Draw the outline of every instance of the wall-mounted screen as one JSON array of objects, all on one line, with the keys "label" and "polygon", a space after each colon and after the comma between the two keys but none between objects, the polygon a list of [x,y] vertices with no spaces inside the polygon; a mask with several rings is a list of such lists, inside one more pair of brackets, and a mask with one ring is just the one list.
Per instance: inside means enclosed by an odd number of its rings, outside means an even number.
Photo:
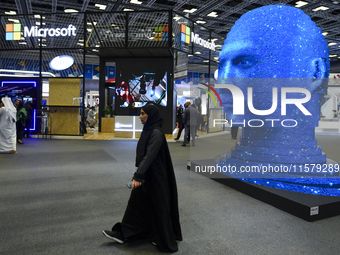
[{"label": "wall-mounted screen", "polygon": [[117,60],[117,68],[116,97],[115,104],[116,102],[116,114],[129,115],[131,107],[139,108],[150,102],[166,107],[168,103],[167,100],[167,89],[169,85],[172,63],[172,58],[126,58]]}]

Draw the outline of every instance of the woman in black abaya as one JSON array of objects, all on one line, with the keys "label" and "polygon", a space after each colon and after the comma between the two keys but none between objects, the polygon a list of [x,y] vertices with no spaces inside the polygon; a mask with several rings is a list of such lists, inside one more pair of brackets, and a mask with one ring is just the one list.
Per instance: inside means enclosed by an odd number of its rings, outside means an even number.
[{"label": "woman in black abaya", "polygon": [[114,225],[112,231],[104,230],[103,234],[107,237],[120,243],[124,243],[126,240],[134,238],[153,237],[153,242],[159,250],[166,252],[175,252],[179,249],[176,241],[181,241],[182,237],[179,219],[177,190],[176,181],[170,154],[164,134],[161,128],[163,123],[163,119],[158,108],[154,104],[149,104],[142,107],[139,119],[144,124],[143,131],[137,145],[136,156],[136,164],[137,170],[134,174],[132,181],[132,191],[122,222]]}]

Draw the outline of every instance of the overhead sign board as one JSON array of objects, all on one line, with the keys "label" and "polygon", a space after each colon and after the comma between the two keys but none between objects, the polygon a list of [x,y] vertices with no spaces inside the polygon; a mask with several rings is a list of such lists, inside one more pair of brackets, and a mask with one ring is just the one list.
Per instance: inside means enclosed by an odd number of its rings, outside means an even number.
[{"label": "overhead sign board", "polygon": [[[61,28],[41,28],[37,26],[34,26],[30,27],[24,26],[24,30],[23,35],[25,38],[28,37],[56,37],[63,36],[61,37],[72,36],[76,36],[76,27],[71,24],[66,28],[67,27]],[[21,30],[22,26],[19,22],[14,24],[6,24],[6,39],[7,41],[16,40],[21,40]]]},{"label": "overhead sign board", "polygon": [[62,55],[54,58],[50,61],[49,65],[52,70],[59,71],[64,70],[68,68],[73,65],[74,61],[73,57],[72,57],[68,55]]}]

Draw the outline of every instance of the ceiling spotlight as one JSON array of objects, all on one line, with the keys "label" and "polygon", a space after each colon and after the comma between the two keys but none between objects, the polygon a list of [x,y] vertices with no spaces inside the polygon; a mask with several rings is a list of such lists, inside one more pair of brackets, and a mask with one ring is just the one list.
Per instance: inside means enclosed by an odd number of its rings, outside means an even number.
[{"label": "ceiling spotlight", "polygon": [[8,11],[10,12],[5,12],[5,14],[10,15],[16,15],[16,11]]},{"label": "ceiling spotlight", "polygon": [[97,7],[101,10],[105,10],[106,9],[106,5],[99,4],[95,4],[95,7]]},{"label": "ceiling spotlight", "polygon": [[135,4],[141,4],[143,3],[137,0],[131,0],[130,3]]},{"label": "ceiling spotlight", "polygon": [[313,11],[315,12],[320,10],[325,11],[329,9],[329,7],[324,6],[320,6],[312,10]]},{"label": "ceiling spotlight", "polygon": [[308,4],[308,2],[303,1],[299,1],[295,3],[295,7],[298,8],[299,8]]},{"label": "ceiling spotlight", "polygon": [[327,34],[328,36],[328,32],[323,32],[322,35],[326,36]]},{"label": "ceiling spotlight", "polygon": [[68,9],[70,8],[64,10],[65,13],[76,13],[80,11],[73,9]]},{"label": "ceiling spotlight", "polygon": [[202,20],[197,20],[196,23],[199,24],[205,24],[207,22]]},{"label": "ceiling spotlight", "polygon": [[334,42],[332,42],[328,44],[328,46],[332,46],[338,44]]},{"label": "ceiling spotlight", "polygon": [[189,13],[193,13],[198,10],[195,8],[193,8],[190,10],[186,9],[182,11],[184,12]]},{"label": "ceiling spotlight", "polygon": [[217,12],[212,12],[207,15],[207,16],[212,17],[218,17]]},{"label": "ceiling spotlight", "polygon": [[15,23],[20,23],[20,21],[16,19],[8,19],[8,21]]}]

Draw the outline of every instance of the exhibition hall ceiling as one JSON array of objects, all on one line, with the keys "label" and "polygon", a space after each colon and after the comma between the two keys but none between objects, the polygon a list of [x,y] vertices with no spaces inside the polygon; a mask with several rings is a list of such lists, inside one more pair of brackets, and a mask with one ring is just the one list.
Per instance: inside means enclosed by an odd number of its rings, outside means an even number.
[{"label": "exhibition hall ceiling", "polygon": [[103,0],[8,0],[1,0],[0,9],[0,14],[31,14],[54,13],[63,13],[71,9],[80,12],[91,11],[89,12],[115,11],[160,10],[172,10],[179,14],[186,16],[198,24],[210,29],[222,36],[225,37],[237,19],[250,10],[263,6],[273,4],[281,4],[298,7],[311,17],[317,26],[321,28],[329,45],[331,62],[340,61],[340,1],[319,1],[311,0],[307,1],[273,0],[213,0],[208,1],[204,0]]}]

